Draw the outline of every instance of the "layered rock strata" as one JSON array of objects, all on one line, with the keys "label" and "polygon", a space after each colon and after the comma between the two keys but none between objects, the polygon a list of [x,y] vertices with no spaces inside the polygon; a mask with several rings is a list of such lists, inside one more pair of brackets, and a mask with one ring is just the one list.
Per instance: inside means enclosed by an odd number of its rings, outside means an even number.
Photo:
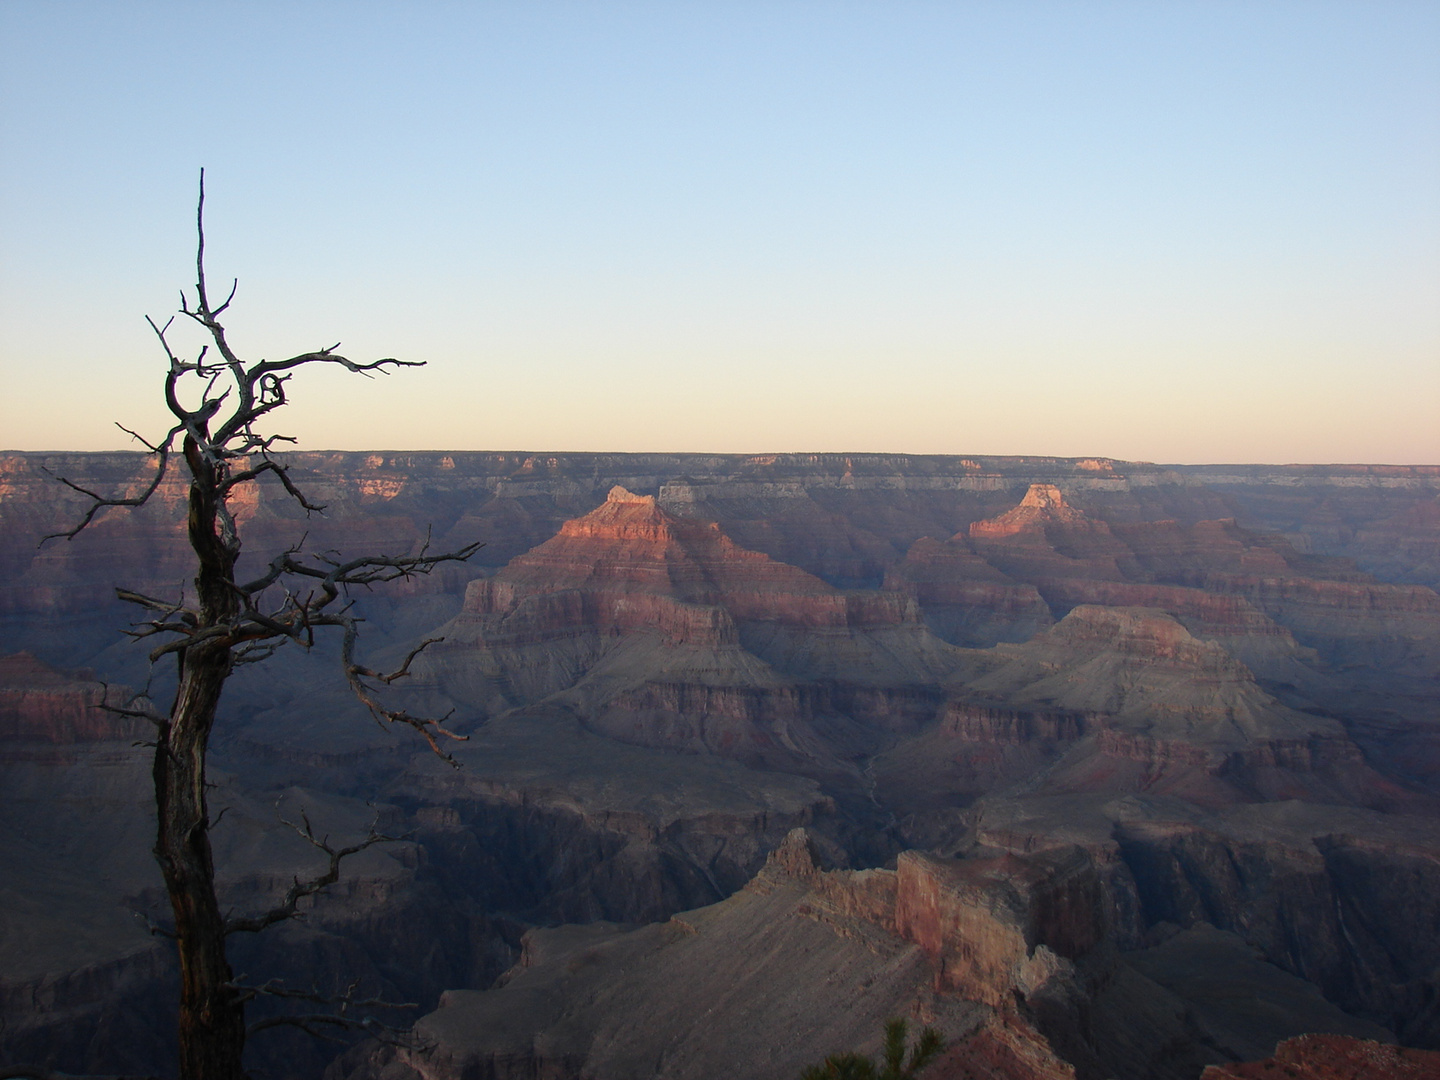
[{"label": "layered rock strata", "polygon": [[[1033,1080],[1114,1075],[1188,1078],[1222,1054],[1194,1047],[1198,1018],[1192,1004],[1105,949],[1104,911],[1094,868],[1080,851],[1026,857],[998,854],[957,861],[910,854],[894,870],[823,871],[804,831],[795,831],[750,884],[724,902],[639,929],[600,925],[531,932],[520,963],[490,992],[456,991],[416,1027],[432,1045],[426,1052],[364,1047],[331,1069],[330,1080],[443,1080],[474,1075],[620,1078],[713,1076],[716,1061],[760,1078],[792,1076],[827,1052],[873,1051],[883,1018],[896,1014],[940,1028],[951,1043],[935,1075]],[[1283,1036],[1303,1022],[1346,1031],[1367,1030],[1313,997],[1316,1004],[1280,1005],[1258,1026]],[[1210,1015],[1207,1023],[1223,1040],[1235,1034]],[[1056,1053],[1063,1045],[1079,1069]]]},{"label": "layered rock strata", "polygon": [[490,714],[547,698],[576,710],[594,729],[629,742],[732,756],[757,763],[838,762],[861,755],[875,744],[874,728],[913,727],[930,719],[939,697],[929,686],[956,664],[956,654],[923,627],[913,601],[898,592],[846,593],[799,569],[737,546],[714,524],[674,516],[648,498],[616,486],[600,509],[564,525],[557,536],[468,588],[464,611],[442,632],[447,641],[425,657],[433,678],[449,696]]}]

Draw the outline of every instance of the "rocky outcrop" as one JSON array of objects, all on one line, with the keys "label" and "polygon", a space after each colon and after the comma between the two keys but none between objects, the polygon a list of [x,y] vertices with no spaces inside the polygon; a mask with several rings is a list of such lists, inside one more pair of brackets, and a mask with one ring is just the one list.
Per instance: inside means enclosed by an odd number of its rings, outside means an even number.
[{"label": "rocky outcrop", "polygon": [[[976,872],[963,887],[938,862],[918,857],[895,871],[821,871],[814,842],[797,830],[777,849],[751,884],[724,902],[636,930],[600,926],[535,932],[528,936],[521,964],[492,992],[453,992],[416,1028],[435,1043],[429,1053],[364,1051],[331,1071],[331,1078],[400,1077],[440,1080],[472,1075],[631,1078],[654,1075],[709,1077],[718,1061],[760,1077],[788,1077],[833,1051],[872,1050],[885,1017],[904,1014],[939,1028],[953,1043],[940,1075],[959,1075],[971,1064],[1005,1080],[1074,1076],[1014,1002],[1067,963],[1043,945],[1026,946],[1027,930],[1082,949],[1086,943],[1074,880],[1017,859]],[[955,935],[962,925],[978,942]]]},{"label": "rocky outcrop", "polygon": [[992,1017],[974,1034],[951,1046],[926,1074],[934,1080],[1075,1080],[1076,1074],[1074,1066],[1058,1057],[1048,1043],[1037,1038],[1034,1028],[1012,1013],[1002,1012]]},{"label": "rocky outcrop", "polygon": [[1303,1080],[1427,1080],[1440,1075],[1440,1052],[1398,1047],[1374,1041],[1334,1035],[1311,1034],[1285,1040],[1278,1045],[1273,1056],[1258,1061],[1208,1066],[1200,1080],[1263,1080],[1278,1076]]},{"label": "rocky outcrop", "polygon": [[1087,578],[1121,580],[1133,573],[1132,554],[1103,521],[1094,520],[1070,505],[1059,488],[1052,484],[1032,484],[1018,506],[999,517],[970,524],[969,539],[987,560],[1011,576],[1027,582],[1047,578]]},{"label": "rocky outcrop", "polygon": [[1105,933],[1099,879],[1083,853],[1071,851],[1024,859],[1008,853],[992,857],[942,861],[916,852],[903,853],[897,864],[896,931],[937,961],[937,984],[966,997],[1000,1008],[1017,993],[1028,996],[1067,971],[1066,961],[1073,961],[1097,946]]},{"label": "rocky outcrop", "polygon": [[334,1077],[404,1076],[440,1080],[474,1075],[627,1078],[663,1074],[682,1078],[712,1076],[716,1062],[758,1077],[789,1078],[830,1052],[854,1049],[858,1040],[877,1037],[884,1019],[896,1011],[920,1014],[954,1038],[975,1026],[980,1007],[926,990],[928,963],[920,950],[865,918],[882,899],[885,871],[850,873],[859,902],[848,912],[827,891],[811,888],[819,874],[802,841],[788,841],[752,885],[719,904],[634,930],[604,925],[536,931],[528,936],[522,961],[495,991],[453,991],[416,1028],[435,1044],[429,1053],[400,1052],[388,1066],[372,1059],[331,1071]]}]

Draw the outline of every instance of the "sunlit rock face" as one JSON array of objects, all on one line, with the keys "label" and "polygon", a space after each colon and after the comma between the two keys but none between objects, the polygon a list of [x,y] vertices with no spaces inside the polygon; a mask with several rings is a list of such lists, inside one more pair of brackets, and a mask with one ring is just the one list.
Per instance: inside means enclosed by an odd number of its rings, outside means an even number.
[{"label": "sunlit rock face", "polygon": [[1068,504],[1060,490],[1054,484],[1032,484],[1018,506],[998,517],[970,524],[968,536],[985,558],[1011,575],[1026,580],[1050,577],[1121,579],[1134,573],[1132,554],[1125,544],[1116,538],[1106,523],[1092,519]]},{"label": "sunlit rock face", "polygon": [[734,621],[769,621],[816,629],[898,624],[909,612],[898,597],[847,595],[807,572],[738,546],[714,524],[679,518],[658,507],[654,496],[638,496],[616,485],[600,507],[581,518],[566,522],[556,537],[510,562],[497,577],[474,583],[467,596],[466,610],[479,614],[508,614],[523,596],[578,590],[597,598],[594,611],[600,630],[632,630],[650,625],[661,606],[647,607],[641,598],[658,596],[683,604],[722,608]]},{"label": "sunlit rock face", "polygon": [[[229,904],[258,905],[306,869],[304,846],[278,820],[276,806],[308,805],[347,837],[378,811],[404,843],[353,869],[307,924],[243,947],[246,971],[337,981],[350,969],[422,1007],[438,1050],[423,1061],[372,1046],[333,1066],[332,1077],[523,1075],[636,1077],[748,1073],[789,1077],[838,1049],[874,1050],[886,1014],[939,1024],[955,1039],[934,1077],[1194,1077],[1208,1064],[1263,1061],[1279,1039],[1315,1032],[1440,1047],[1437,989],[1440,607],[1431,563],[1440,471],[1370,468],[1185,470],[1093,459],[791,455],[293,454],[291,475],[326,514],[307,517],[274,485],[257,486],[237,505],[250,561],[305,538],[306,551],[391,552],[486,543],[474,561],[355,601],[365,661],[381,668],[437,637],[389,692],[427,716],[449,713],[459,771],[368,721],[321,642],[235,674],[216,730],[216,802],[230,805],[215,836]],[[95,708],[105,688],[144,687],[163,708],[170,676],[123,639],[114,585],[178,598],[192,572],[175,515],[184,492],[172,476],[145,512],[112,512],[74,540],[35,541],[72,525],[81,503],[41,468],[106,491],[139,491],[145,461],[132,455],[7,455],[0,459],[0,781],[13,831],[0,853],[2,1049],[74,1072],[156,1072],[165,1050],[168,953],[132,913],[164,914],[149,849],[146,724]],[[325,1053],[299,1042],[274,1044],[255,1065],[283,1078],[321,1075]]]}]

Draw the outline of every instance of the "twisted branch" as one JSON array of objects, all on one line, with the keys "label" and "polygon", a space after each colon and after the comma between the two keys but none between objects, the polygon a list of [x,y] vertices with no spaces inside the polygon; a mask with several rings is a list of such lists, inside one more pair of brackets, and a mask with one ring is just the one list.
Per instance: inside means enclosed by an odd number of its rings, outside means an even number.
[{"label": "twisted branch", "polygon": [[378,810],[364,840],[338,849],[330,845],[328,836],[317,837],[306,812],[302,809],[299,824],[281,817],[281,822],[292,829],[310,844],[328,856],[328,868],[316,877],[303,881],[298,876],[294,878],[281,903],[261,915],[247,918],[232,917],[226,920],[225,933],[258,932],[278,922],[303,916],[297,907],[300,901],[319,892],[338,881],[342,860],[379,843],[400,841],[401,837],[394,837],[375,831],[379,821]]},{"label": "twisted branch", "polygon": [[419,1008],[417,1003],[388,1001],[382,998],[361,998],[357,996],[359,983],[357,978],[339,995],[323,995],[316,990],[304,991],[288,989],[276,979],[255,987],[238,982],[231,984],[241,1000],[248,1003],[259,997],[271,997],[326,1006],[330,1011],[271,1016],[248,1024],[247,1038],[261,1032],[281,1027],[296,1027],[319,1039],[335,1042],[345,1042],[335,1031],[360,1031],[385,1044],[413,1049],[423,1049],[429,1044],[412,1030],[386,1024],[373,1015],[351,1015],[351,1010],[410,1010]]}]

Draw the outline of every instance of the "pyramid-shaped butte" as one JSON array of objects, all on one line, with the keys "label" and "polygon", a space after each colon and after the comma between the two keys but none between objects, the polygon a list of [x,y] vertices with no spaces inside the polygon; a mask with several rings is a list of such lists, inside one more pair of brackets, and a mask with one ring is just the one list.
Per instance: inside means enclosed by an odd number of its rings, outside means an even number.
[{"label": "pyramid-shaped butte", "polygon": [[1049,525],[1091,525],[1084,514],[1068,504],[1059,488],[1049,483],[1032,483],[1019,505],[999,517],[973,523],[969,529],[972,539],[996,539],[1044,528]]},{"label": "pyramid-shaped butte", "polygon": [[644,608],[623,598],[661,597],[684,604],[723,608],[733,619],[774,621],[812,626],[900,623],[905,617],[904,604],[896,596],[846,594],[803,570],[736,545],[716,524],[675,516],[659,506],[653,496],[638,495],[616,485],[601,506],[585,516],[566,522],[555,537],[513,560],[493,578],[472,585],[465,607],[475,614],[499,614],[511,609],[526,596],[576,591],[589,597],[587,606],[608,623],[607,613]]},{"label": "pyramid-shaped butte", "polygon": [[1134,556],[1103,521],[1092,519],[1068,503],[1058,487],[1047,483],[1033,483],[1018,506],[996,518],[974,522],[969,529],[969,539],[987,561],[1021,582],[1071,578],[1123,579]]}]

